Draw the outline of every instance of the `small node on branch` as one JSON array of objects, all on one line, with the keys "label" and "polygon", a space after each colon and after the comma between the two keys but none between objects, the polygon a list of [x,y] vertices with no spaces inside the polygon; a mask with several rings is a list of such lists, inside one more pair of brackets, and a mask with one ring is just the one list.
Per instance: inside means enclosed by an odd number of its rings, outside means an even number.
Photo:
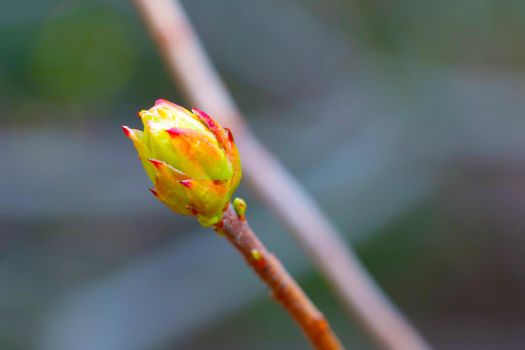
[{"label": "small node on branch", "polygon": [[260,250],[256,249],[252,249],[251,252],[251,257],[253,260],[254,261],[254,265],[258,268],[264,268],[266,265],[266,261],[263,255]]},{"label": "small node on branch", "polygon": [[247,204],[246,203],[242,198],[238,197],[234,199],[233,204],[235,211],[237,214],[240,220],[244,221],[245,219],[245,213],[247,208]]},{"label": "small node on branch", "polygon": [[253,259],[253,260],[258,261],[262,259],[262,257],[261,252],[257,249],[252,249],[251,251],[251,255]]}]

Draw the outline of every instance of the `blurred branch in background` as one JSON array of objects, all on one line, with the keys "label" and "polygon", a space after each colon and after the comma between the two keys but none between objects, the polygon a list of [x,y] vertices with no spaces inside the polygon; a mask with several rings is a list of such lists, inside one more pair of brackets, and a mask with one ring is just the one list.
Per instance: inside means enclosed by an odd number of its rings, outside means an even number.
[{"label": "blurred branch in background", "polygon": [[358,318],[371,337],[383,348],[401,350],[430,349],[427,344],[383,293],[361,265],[353,252],[341,238],[334,226],[327,220],[313,200],[287,171],[262,145],[244,124],[241,114],[213,68],[182,7],[178,1],[160,0],[134,0],[140,11],[175,78],[195,105],[211,114],[223,124],[233,129],[242,155],[246,177],[253,188],[280,218],[294,235],[332,285],[348,310]]}]

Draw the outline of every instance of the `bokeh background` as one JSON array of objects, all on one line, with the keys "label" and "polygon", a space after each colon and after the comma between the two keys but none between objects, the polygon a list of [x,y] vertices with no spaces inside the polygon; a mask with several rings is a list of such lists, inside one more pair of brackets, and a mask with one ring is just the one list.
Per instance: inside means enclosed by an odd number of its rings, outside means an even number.
[{"label": "bokeh background", "polygon": [[[327,0],[196,0],[184,2],[211,56],[256,133],[306,187],[353,246],[375,278],[436,349],[525,349],[525,1],[475,0],[446,1],[414,0]],[[87,1],[32,0],[3,2],[0,21],[0,350],[305,349],[309,346],[284,312],[267,297],[266,290],[226,243],[188,218],[173,215],[148,194],[148,183],[129,141],[122,136],[119,124],[140,125],[135,113],[160,97],[186,103],[172,82],[133,7],[125,0]],[[325,283],[280,224],[245,187],[239,192],[248,199],[251,224],[320,306],[350,349],[374,349],[353,320],[345,315]]]}]

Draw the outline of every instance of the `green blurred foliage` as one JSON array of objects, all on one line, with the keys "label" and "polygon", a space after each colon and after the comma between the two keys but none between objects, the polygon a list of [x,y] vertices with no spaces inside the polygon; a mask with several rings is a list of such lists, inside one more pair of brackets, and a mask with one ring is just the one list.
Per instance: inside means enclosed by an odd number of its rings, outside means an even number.
[{"label": "green blurred foliage", "polygon": [[14,126],[31,124],[35,126],[63,122],[82,122],[88,119],[109,120],[120,119],[122,108],[129,109],[131,113],[159,97],[172,97],[176,93],[156,50],[129,6],[123,8],[98,1],[74,1],[57,3],[46,2],[48,6],[37,7],[37,11],[28,12],[28,16],[22,16],[22,4],[11,4],[7,10],[14,15],[0,22],[0,41],[2,45],[0,52],[0,102],[4,110],[0,121]]},{"label": "green blurred foliage", "polygon": [[74,4],[76,5],[62,7],[46,22],[42,25],[35,40],[31,61],[30,80],[38,93],[47,98],[62,103],[86,104],[111,99],[128,84],[137,63],[137,51],[133,48],[136,45],[129,20],[121,15],[102,6],[90,4]]}]

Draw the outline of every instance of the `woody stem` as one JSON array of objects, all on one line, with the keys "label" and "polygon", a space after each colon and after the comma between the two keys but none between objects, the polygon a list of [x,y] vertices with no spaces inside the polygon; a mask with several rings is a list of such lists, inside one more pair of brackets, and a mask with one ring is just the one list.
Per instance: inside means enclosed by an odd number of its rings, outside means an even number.
[{"label": "woody stem", "polygon": [[230,203],[222,219],[214,228],[217,233],[225,236],[228,240],[244,257],[248,264],[270,289],[272,297],[282,305],[297,323],[311,342],[315,349],[322,350],[345,350],[323,315],[316,307],[275,256],[268,251],[249,226],[244,217],[239,217]]}]

